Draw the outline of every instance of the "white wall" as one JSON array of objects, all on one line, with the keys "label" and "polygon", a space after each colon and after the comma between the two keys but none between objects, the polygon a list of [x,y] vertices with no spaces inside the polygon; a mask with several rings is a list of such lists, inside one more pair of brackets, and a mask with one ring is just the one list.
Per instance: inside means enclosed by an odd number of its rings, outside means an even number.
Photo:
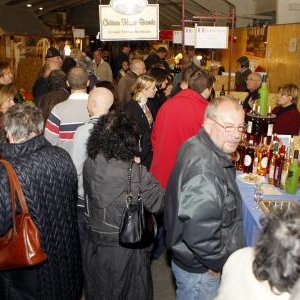
[{"label": "white wall", "polygon": [[[300,22],[300,0],[277,0],[276,15],[277,24],[298,23]],[[294,6],[294,8],[291,7]]]},{"label": "white wall", "polygon": [[230,0],[231,3],[236,6],[236,13],[237,17],[236,20],[236,27],[246,27],[250,24],[252,24],[252,19],[242,17],[248,14],[254,14],[255,12],[255,2],[254,4],[253,0],[242,0],[244,1],[238,0]]}]

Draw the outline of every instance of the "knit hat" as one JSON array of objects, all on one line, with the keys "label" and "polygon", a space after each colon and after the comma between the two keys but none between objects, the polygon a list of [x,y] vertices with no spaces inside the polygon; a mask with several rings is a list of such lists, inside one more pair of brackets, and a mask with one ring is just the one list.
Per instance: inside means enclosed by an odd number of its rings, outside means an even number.
[{"label": "knit hat", "polygon": [[60,54],[59,50],[53,47],[49,47],[51,48],[47,48],[49,49],[47,50],[45,58],[50,58],[60,56]]}]

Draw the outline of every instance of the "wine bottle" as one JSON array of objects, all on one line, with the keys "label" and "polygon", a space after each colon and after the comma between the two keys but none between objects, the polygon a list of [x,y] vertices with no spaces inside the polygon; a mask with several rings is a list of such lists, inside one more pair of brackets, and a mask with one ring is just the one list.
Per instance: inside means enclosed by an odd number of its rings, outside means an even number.
[{"label": "wine bottle", "polygon": [[209,98],[210,100],[214,99],[216,95],[214,87],[211,89],[211,94]]},{"label": "wine bottle", "polygon": [[276,160],[274,172],[274,185],[277,187],[281,186],[280,185],[281,180],[281,176],[283,168],[285,155],[285,145],[281,145],[280,149],[279,150],[279,156],[277,160]]},{"label": "wine bottle", "polygon": [[259,144],[261,135],[260,116],[260,106],[258,105],[256,109],[256,114],[255,112],[256,117],[254,118],[253,125],[253,129],[252,131],[255,138],[254,139],[254,144],[257,145]]},{"label": "wine bottle", "polygon": [[265,176],[267,175],[268,159],[268,148],[266,144],[266,137],[265,137],[262,144],[261,144],[260,148],[258,152],[258,165],[257,174],[261,176]]},{"label": "wine bottle", "polygon": [[243,167],[243,172],[246,173],[252,173],[253,169],[253,163],[255,152],[253,144],[253,137],[251,137],[249,141],[248,147],[246,148]]},{"label": "wine bottle", "polygon": [[255,156],[253,162],[252,173],[256,175],[258,170],[258,158],[259,157]]},{"label": "wine bottle", "polygon": [[255,116],[256,104],[253,104],[252,110],[247,115],[247,131],[246,129],[247,135],[247,140],[248,140],[251,138],[249,137],[253,135],[253,125],[255,118]]},{"label": "wine bottle", "polygon": [[270,162],[269,170],[268,181],[270,184],[274,184],[274,176],[276,160],[278,159],[278,143],[275,143],[274,146],[273,153]]},{"label": "wine bottle", "polygon": [[267,76],[265,75],[263,75],[262,85],[259,90],[258,92],[259,96],[258,102],[260,107],[260,114],[263,116],[267,114],[268,110],[268,89],[266,85],[266,80]]},{"label": "wine bottle", "polygon": [[225,90],[224,84],[223,84],[220,92],[220,96],[225,96],[226,93]]},{"label": "wine bottle", "polygon": [[285,189],[285,185],[288,173],[288,169],[292,159],[288,154],[286,151],[286,153],[284,163],[282,171],[280,184],[280,188],[284,190]]},{"label": "wine bottle", "polygon": [[288,175],[286,180],[285,189],[286,192],[291,194],[295,194],[297,191],[299,179],[300,169],[298,161],[299,151],[300,150],[295,150],[293,160],[289,167],[288,171]]},{"label": "wine bottle", "polygon": [[269,106],[268,111],[267,117],[266,120],[266,131],[267,139],[267,143],[270,144],[272,138],[274,122],[274,118],[273,118],[271,110],[271,106]]},{"label": "wine bottle", "polygon": [[293,157],[294,153],[294,139],[295,138],[291,137],[289,148],[289,157]]},{"label": "wine bottle", "polygon": [[236,153],[236,160],[235,167],[237,171],[243,171],[243,166],[245,154],[246,149],[246,145],[245,134],[244,135],[243,133],[242,138],[237,148]]}]

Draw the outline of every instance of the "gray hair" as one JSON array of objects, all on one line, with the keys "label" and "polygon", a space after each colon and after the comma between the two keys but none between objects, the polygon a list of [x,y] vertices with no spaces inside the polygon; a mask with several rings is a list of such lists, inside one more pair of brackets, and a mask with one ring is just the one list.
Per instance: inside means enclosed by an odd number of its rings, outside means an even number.
[{"label": "gray hair", "polygon": [[217,117],[218,109],[221,104],[225,102],[232,103],[236,109],[237,111],[243,109],[239,101],[236,99],[230,96],[219,96],[221,97],[217,97],[211,100],[207,106],[205,112],[205,118],[213,118]]},{"label": "gray hair", "polygon": [[88,71],[93,72],[93,63],[92,59],[87,56],[83,56],[76,58],[77,65],[84,68],[84,69]]},{"label": "gray hair", "polygon": [[43,133],[44,120],[41,111],[36,107],[32,105],[20,104],[16,104],[8,109],[5,114],[4,121],[4,129],[11,134],[14,140],[26,139],[26,140],[32,137]]}]

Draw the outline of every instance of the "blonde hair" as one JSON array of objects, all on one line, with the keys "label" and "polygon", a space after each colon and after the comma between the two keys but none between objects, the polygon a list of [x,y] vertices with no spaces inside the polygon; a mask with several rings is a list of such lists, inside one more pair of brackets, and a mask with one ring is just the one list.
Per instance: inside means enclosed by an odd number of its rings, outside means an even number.
[{"label": "blonde hair", "polygon": [[3,105],[8,99],[9,98],[14,97],[16,93],[16,89],[12,84],[8,85],[2,85],[1,83],[0,88],[0,109],[1,109]]},{"label": "blonde hair", "polygon": [[146,75],[140,75],[137,79],[133,87],[133,99],[139,102],[141,98],[141,92],[149,88],[152,84],[156,82],[154,78],[150,76]]},{"label": "blonde hair", "polygon": [[289,96],[293,97],[292,98],[292,102],[297,104],[298,100],[299,93],[299,89],[297,85],[291,83],[287,83],[280,87],[280,93]]}]

